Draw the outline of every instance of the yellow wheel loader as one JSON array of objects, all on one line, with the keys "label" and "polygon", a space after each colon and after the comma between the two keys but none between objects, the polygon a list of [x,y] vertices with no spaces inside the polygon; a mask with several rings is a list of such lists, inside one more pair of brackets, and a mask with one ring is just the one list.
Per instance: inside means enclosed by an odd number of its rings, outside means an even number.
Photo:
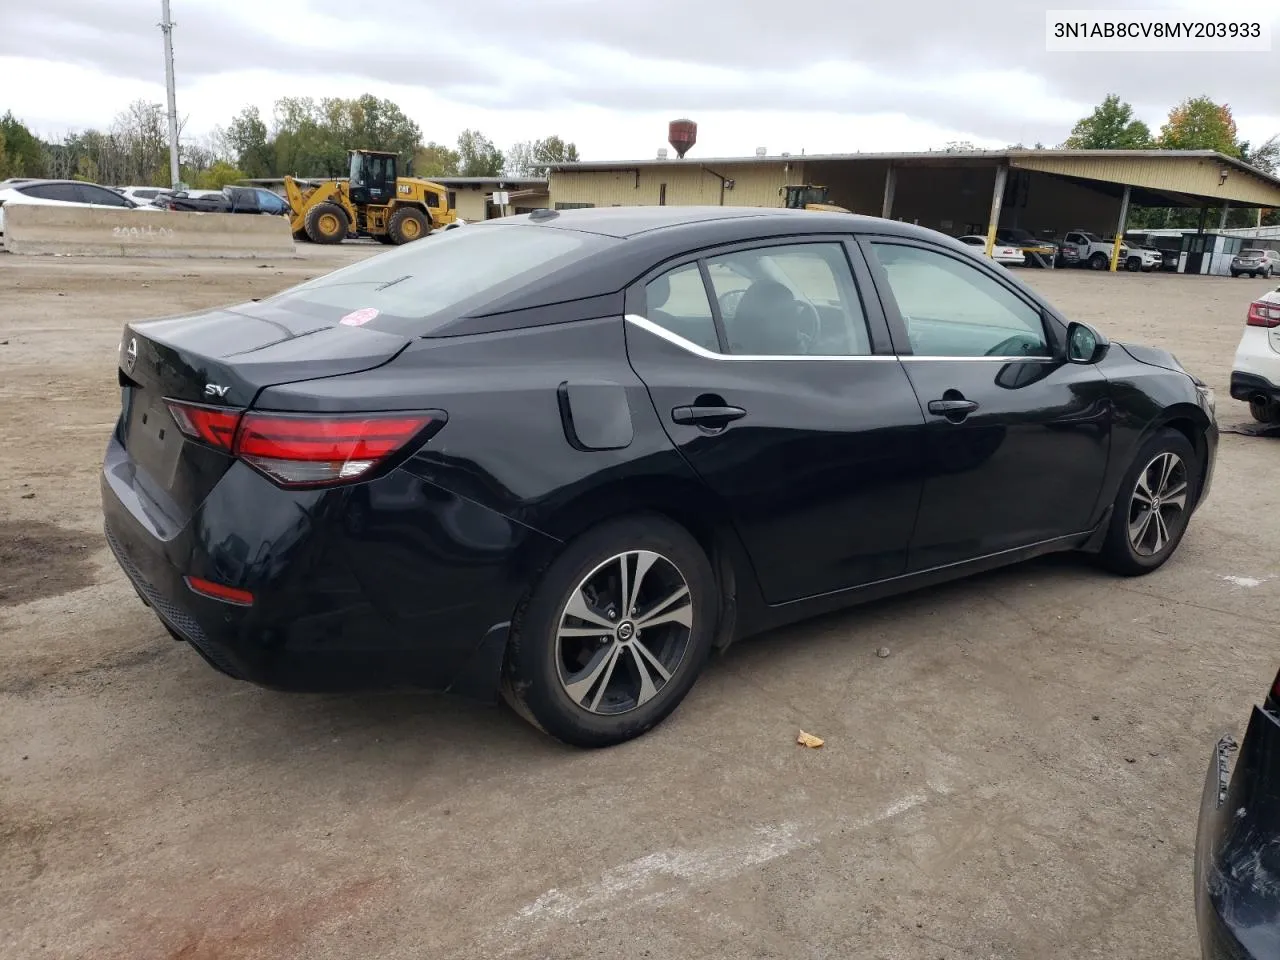
[{"label": "yellow wheel loader", "polygon": [[291,227],[295,240],[327,244],[338,243],[348,237],[371,237],[388,244],[402,244],[416,240],[436,229],[442,229],[456,222],[456,211],[448,206],[448,190],[440,184],[420,178],[397,176],[397,157],[394,153],[366,150],[349,151],[349,178],[345,180],[302,181],[291,177],[285,177],[286,197],[290,207]]},{"label": "yellow wheel loader", "polygon": [[828,186],[802,185],[788,185],[784,187],[786,208],[830,212],[851,213],[848,209],[829,202]]}]

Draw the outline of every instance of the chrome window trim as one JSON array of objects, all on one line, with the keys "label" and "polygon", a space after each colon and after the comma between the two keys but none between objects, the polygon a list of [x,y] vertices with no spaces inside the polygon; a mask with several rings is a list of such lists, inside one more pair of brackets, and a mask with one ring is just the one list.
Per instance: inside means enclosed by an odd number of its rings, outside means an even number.
[{"label": "chrome window trim", "polygon": [[625,321],[674,345],[696,356],[706,359],[720,361],[942,361],[1013,362],[1030,362],[1057,363],[1058,359],[1051,357],[1004,356],[942,356],[863,354],[835,355],[730,355],[708,350],[637,314],[624,314]]}]

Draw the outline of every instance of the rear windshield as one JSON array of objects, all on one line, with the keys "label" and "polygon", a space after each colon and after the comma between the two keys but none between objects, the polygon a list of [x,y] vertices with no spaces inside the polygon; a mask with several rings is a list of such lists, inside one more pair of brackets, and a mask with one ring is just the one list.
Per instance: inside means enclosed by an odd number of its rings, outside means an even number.
[{"label": "rear windshield", "polygon": [[1264,253],[1263,249],[1246,248],[1241,251],[1241,256],[1246,256],[1261,257]]},{"label": "rear windshield", "polygon": [[317,317],[351,317],[345,322],[412,336],[422,336],[446,322],[475,311],[532,281],[617,242],[612,238],[573,231],[515,224],[466,226],[434,234],[315,279],[273,297],[270,301],[296,310],[314,306]]}]

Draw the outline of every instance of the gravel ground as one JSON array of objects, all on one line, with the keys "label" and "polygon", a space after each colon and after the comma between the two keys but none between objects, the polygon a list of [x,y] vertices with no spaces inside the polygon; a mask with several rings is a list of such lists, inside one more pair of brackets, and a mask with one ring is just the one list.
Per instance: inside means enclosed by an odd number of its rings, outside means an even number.
[{"label": "gravel ground", "polygon": [[[1273,643],[1280,612],[1280,521],[1269,486],[1280,457],[1276,438],[1225,433],[1212,496],[1168,566],[1145,579],[1116,580],[1071,557],[1051,558],[803,624],[740,644],[715,660],[680,711],[650,736],[607,752],[570,751],[537,734],[507,711],[428,696],[309,696],[272,693],[218,676],[190,649],[169,639],[115,566],[101,540],[96,474],[119,401],[113,365],[122,322],[263,295],[378,248],[342,247],[272,264],[0,258],[0,912],[0,956],[16,958],[260,958],[587,957],[928,958],[1195,958],[1191,863],[1199,793],[1215,736],[1240,729],[1280,663]],[[1168,347],[1217,389],[1224,429],[1248,419],[1225,390],[1248,299],[1265,281],[1032,271],[1024,275],[1062,307],[1113,335]],[[821,751],[794,745],[799,727],[827,738]]]}]

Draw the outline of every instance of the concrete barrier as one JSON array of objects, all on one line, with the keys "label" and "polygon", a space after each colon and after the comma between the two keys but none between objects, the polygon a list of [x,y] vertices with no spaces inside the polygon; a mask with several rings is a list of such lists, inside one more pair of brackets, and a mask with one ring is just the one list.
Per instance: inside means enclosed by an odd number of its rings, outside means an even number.
[{"label": "concrete barrier", "polygon": [[115,256],[153,258],[265,258],[296,255],[288,218],[282,216],[125,210],[16,203],[8,203],[4,209],[4,247],[13,254],[83,256]]}]

